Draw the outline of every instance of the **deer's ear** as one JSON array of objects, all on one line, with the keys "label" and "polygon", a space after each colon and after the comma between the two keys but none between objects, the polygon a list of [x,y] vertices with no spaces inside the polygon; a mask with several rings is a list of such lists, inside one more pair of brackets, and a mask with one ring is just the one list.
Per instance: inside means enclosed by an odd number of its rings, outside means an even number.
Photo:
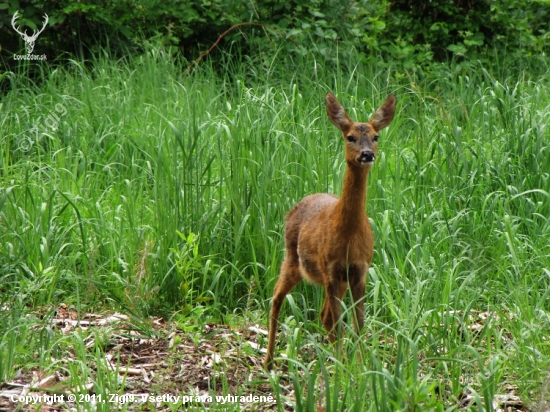
[{"label": "deer's ear", "polygon": [[331,122],[342,131],[349,129],[350,125],[352,122],[348,115],[346,113],[343,107],[332,93],[328,92],[325,99],[326,103],[326,108],[328,116]]},{"label": "deer's ear", "polygon": [[383,104],[378,108],[372,117],[370,121],[376,131],[379,131],[386,127],[390,124],[393,119],[396,107],[396,102],[397,100],[394,94],[390,94],[387,98]]}]

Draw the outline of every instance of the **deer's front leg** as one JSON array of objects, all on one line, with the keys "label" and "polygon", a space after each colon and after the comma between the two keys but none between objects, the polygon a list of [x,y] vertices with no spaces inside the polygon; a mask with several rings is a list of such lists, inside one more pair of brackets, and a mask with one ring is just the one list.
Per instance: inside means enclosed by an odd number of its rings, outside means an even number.
[{"label": "deer's front leg", "polygon": [[341,301],[347,289],[347,282],[338,279],[331,276],[329,276],[329,280],[327,285],[325,285],[326,291],[326,296],[322,311],[322,321],[328,333],[329,340],[333,343],[342,336],[342,326],[340,323],[342,313],[341,306]]},{"label": "deer's front leg", "polygon": [[364,303],[365,299],[366,279],[366,270],[355,279],[350,279],[350,287],[352,294],[354,305],[355,306],[354,327],[357,334],[359,335],[364,325]]}]

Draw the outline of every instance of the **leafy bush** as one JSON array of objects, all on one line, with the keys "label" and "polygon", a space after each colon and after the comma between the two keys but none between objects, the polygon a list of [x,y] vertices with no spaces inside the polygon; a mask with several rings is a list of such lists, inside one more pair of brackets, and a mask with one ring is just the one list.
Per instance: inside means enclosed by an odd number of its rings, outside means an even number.
[{"label": "leafy bush", "polygon": [[41,25],[44,13],[49,15],[49,28],[40,35],[40,48],[48,52],[59,51],[67,51],[73,53],[85,52],[89,49],[96,51],[106,47],[115,52],[126,52],[127,48],[135,47],[137,40],[156,38],[162,40],[165,44],[181,46],[185,51],[188,47],[193,53],[200,45],[211,44],[220,33],[233,24],[246,20],[248,13],[246,3],[241,0],[228,1],[220,0],[187,0],[183,2],[175,0],[161,2],[157,0],[116,1],[112,0],[95,0],[87,2],[76,2],[68,0],[53,2],[42,0],[20,0],[0,5],[0,9],[8,12],[0,14],[0,31],[7,41],[2,41],[4,50],[13,53],[22,50],[24,45],[18,34],[11,28],[11,18],[17,10],[22,16],[19,22],[23,28],[27,26],[32,30]]},{"label": "leafy bush", "polygon": [[[458,0],[397,0],[390,3],[385,0],[368,1],[304,0],[231,0],[204,0],[170,1],[146,0],[129,1],[97,0],[89,2],[30,0],[16,0],[0,5],[0,9],[7,12],[0,15],[0,32],[2,36],[2,53],[19,53],[25,44],[11,26],[11,17],[18,10],[21,15],[20,24],[32,30],[42,24],[43,13],[49,14],[49,27],[40,37],[36,53],[58,56],[65,52],[86,56],[90,50],[95,52],[106,48],[115,55],[138,49],[143,40],[155,39],[166,45],[178,47],[187,59],[195,59],[201,50],[207,49],[220,35],[236,24],[250,21],[272,26],[293,39],[298,48],[290,47],[296,52],[309,53],[315,50],[326,56],[335,56],[335,47],[315,47],[320,43],[337,41],[345,48],[351,45],[361,50],[368,58],[402,62],[407,66],[440,61],[453,56],[482,60],[493,47],[505,51],[511,63],[520,58],[544,55],[546,42],[550,35],[550,2],[530,0],[492,2],[485,0],[469,2]],[[242,56],[253,52],[248,45],[255,42],[264,47],[275,43],[266,41],[265,34],[269,31],[250,26],[242,26],[225,37],[220,46],[237,44]],[[9,67],[14,63],[10,56],[4,56],[4,64]],[[252,30],[260,36],[247,36]]]},{"label": "leafy bush", "polygon": [[546,1],[506,1],[496,2],[482,1],[464,2],[460,0],[427,0],[421,1],[395,0],[390,8],[388,25],[393,36],[384,46],[385,51],[390,51],[394,55],[399,53],[393,46],[401,44],[404,56],[426,49],[430,49],[439,61],[451,54],[479,58],[479,53],[489,48],[505,49],[517,58],[519,54],[531,55],[544,53],[544,43],[550,35],[549,19],[550,15],[550,4]]}]

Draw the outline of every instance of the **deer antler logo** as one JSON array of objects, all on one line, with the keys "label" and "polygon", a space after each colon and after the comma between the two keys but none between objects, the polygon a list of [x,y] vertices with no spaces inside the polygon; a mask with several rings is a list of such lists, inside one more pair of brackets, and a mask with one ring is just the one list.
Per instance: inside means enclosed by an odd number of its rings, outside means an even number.
[{"label": "deer antler logo", "polygon": [[26,44],[27,55],[30,55],[33,51],[36,40],[40,34],[45,28],[49,20],[48,14],[44,13],[45,20],[41,29],[39,30],[34,30],[32,35],[30,36],[26,34],[26,30],[22,33],[16,25],[16,21],[18,17],[19,12],[18,11],[13,15],[12,22],[12,26],[17,33],[21,35]]}]

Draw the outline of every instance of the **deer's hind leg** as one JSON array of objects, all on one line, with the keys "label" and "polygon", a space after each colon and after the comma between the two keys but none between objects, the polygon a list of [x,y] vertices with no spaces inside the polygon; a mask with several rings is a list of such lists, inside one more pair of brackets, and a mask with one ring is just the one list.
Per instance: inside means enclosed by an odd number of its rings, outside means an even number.
[{"label": "deer's hind leg", "polygon": [[292,252],[288,251],[283,262],[278,280],[275,287],[269,321],[269,332],[267,352],[264,362],[264,369],[271,370],[272,366],[278,321],[282,305],[286,296],[302,279],[299,268],[299,261],[296,252]]}]

